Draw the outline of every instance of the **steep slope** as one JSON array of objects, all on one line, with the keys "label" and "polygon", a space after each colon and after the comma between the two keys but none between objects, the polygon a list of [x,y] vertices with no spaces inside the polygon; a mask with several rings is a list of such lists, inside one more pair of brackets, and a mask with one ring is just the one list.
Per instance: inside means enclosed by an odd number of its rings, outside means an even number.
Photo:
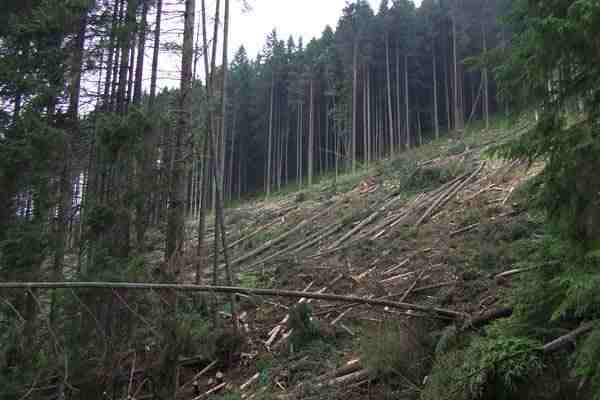
[{"label": "steep slope", "polygon": [[[507,246],[528,231],[532,223],[515,193],[525,180],[537,172],[537,168],[490,158],[486,150],[528,128],[526,122],[484,131],[474,130],[429,144],[392,160],[387,160],[358,175],[342,177],[337,183],[327,180],[302,192],[244,204],[228,210],[229,241],[238,284],[248,287],[273,288],[391,300],[415,305],[415,309],[399,310],[355,304],[342,304],[319,300],[302,299],[296,304],[292,301],[270,301],[241,296],[241,322],[245,332],[242,363],[225,373],[223,384],[213,379],[200,384],[204,391],[220,385],[219,392],[238,394],[245,398],[256,396],[311,397],[311,390],[321,398],[345,398],[401,387],[416,391],[422,384],[419,372],[402,385],[386,385],[387,366],[386,352],[403,350],[386,347],[386,336],[398,342],[409,333],[423,330],[423,338],[451,323],[459,327],[503,306],[503,288],[493,276],[511,268],[514,260]],[[211,282],[209,262],[205,259],[204,281]],[[182,275],[186,281],[194,281],[191,267]],[[420,347],[408,340],[406,345],[415,355]],[[188,249],[193,254],[193,242]]]}]

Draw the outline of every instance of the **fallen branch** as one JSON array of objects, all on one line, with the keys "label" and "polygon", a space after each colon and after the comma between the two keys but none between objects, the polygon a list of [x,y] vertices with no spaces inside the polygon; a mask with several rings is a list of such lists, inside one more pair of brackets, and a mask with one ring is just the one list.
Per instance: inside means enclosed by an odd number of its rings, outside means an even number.
[{"label": "fallen branch", "polygon": [[219,391],[220,390],[225,387],[227,383],[225,382],[223,382],[209,390],[203,394],[200,395],[192,399],[194,400],[198,400],[202,399],[207,398],[212,394]]},{"label": "fallen branch", "polygon": [[243,384],[240,387],[240,391],[244,391],[246,389],[259,379],[260,375],[260,373],[257,373],[254,375]]},{"label": "fallen branch", "polygon": [[575,340],[580,336],[591,331],[594,327],[594,323],[588,323],[584,324],[575,330],[552,341],[543,346],[542,350],[545,354],[549,354],[553,353],[562,349],[570,344],[574,344]]},{"label": "fallen branch", "polygon": [[497,280],[502,280],[509,277],[523,273],[538,269],[541,267],[539,266],[533,266],[531,267],[514,269],[503,272],[496,275],[495,278]]},{"label": "fallen branch", "polygon": [[[457,281],[452,281],[448,282],[444,282],[436,284],[421,287],[415,288],[412,291],[413,294],[429,290],[448,286],[452,286],[457,284]],[[403,291],[403,292],[391,294],[386,296],[381,297],[378,299],[387,299],[396,297],[404,295],[405,291]]]},{"label": "fallen branch", "polygon": [[422,278],[426,271],[425,269],[421,271],[421,272],[417,278],[413,283],[406,291],[402,296],[399,301],[400,302],[404,302],[410,294],[415,288],[416,286]]},{"label": "fallen branch", "polygon": [[389,275],[393,273],[399,269],[403,267],[410,262],[410,258],[408,258],[403,261],[395,266],[383,272],[383,275]]},{"label": "fallen branch", "polygon": [[470,231],[475,229],[481,225],[479,223],[475,223],[475,224],[470,225],[461,229],[454,231],[450,233],[450,237],[453,237]]},{"label": "fallen branch", "polygon": [[491,189],[496,185],[493,184],[491,184],[480,190],[474,194],[465,199],[466,202],[470,201],[474,199],[480,195]]},{"label": "fallen branch", "polygon": [[29,290],[38,289],[42,290],[59,289],[87,289],[110,290],[118,289],[139,290],[169,290],[181,292],[197,292],[231,294],[240,293],[250,295],[295,298],[305,298],[309,299],[366,304],[374,306],[379,306],[405,310],[411,310],[439,314],[458,319],[463,319],[468,316],[463,313],[447,309],[417,305],[413,304],[349,296],[321,293],[310,293],[286,290],[270,289],[262,289],[222,286],[207,286],[188,284],[140,283],[103,282],[1,282],[0,289],[24,289]]}]

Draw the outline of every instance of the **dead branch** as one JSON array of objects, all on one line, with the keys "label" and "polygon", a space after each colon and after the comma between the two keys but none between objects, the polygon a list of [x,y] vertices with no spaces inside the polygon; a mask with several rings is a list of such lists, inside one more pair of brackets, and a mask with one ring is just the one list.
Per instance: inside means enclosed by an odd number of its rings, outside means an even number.
[{"label": "dead branch", "polygon": [[389,275],[408,264],[410,262],[410,258],[408,258],[403,261],[395,266],[383,272],[383,275]]},{"label": "dead branch", "polygon": [[538,269],[541,267],[539,266],[533,266],[531,267],[514,269],[503,272],[496,275],[495,278],[497,280],[502,280],[510,277],[516,275],[534,270]]},{"label": "dead branch", "polygon": [[476,223],[474,224],[473,224],[458,230],[456,230],[450,233],[450,237],[453,237],[470,231],[475,229],[480,226],[480,223]]},{"label": "dead branch", "polygon": [[423,269],[417,278],[413,283],[406,291],[402,296],[399,301],[400,302],[404,302],[406,299],[415,288],[416,286],[422,278],[426,271],[426,269]]},{"label": "dead branch", "polygon": [[466,177],[464,180],[460,179],[446,191],[442,192],[442,193],[438,198],[416,223],[416,227],[420,226],[424,222],[431,217],[451,199],[470,182],[473,178],[477,176],[485,166],[485,162],[479,166],[479,168],[470,175],[465,174],[461,177]]},{"label": "dead branch", "polygon": [[29,290],[38,289],[42,290],[59,289],[86,289],[109,290],[119,289],[136,290],[170,290],[182,292],[196,292],[230,294],[240,293],[250,295],[295,298],[305,298],[309,299],[366,304],[374,306],[379,306],[405,310],[411,310],[444,315],[453,318],[461,320],[468,316],[464,313],[442,308],[424,306],[413,304],[365,298],[354,296],[347,296],[323,293],[310,293],[294,291],[273,289],[262,289],[222,286],[208,286],[188,284],[141,283],[107,282],[0,282],[0,289],[22,289]]}]

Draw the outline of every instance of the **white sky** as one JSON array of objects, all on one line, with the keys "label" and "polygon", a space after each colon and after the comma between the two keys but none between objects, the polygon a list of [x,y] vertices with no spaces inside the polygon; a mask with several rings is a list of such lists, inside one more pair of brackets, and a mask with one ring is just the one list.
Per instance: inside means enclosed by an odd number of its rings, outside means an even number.
[{"label": "white sky", "polygon": [[[231,33],[232,51],[237,50],[242,43],[246,48],[250,57],[254,58],[265,42],[266,35],[276,27],[280,39],[287,40],[289,36],[293,35],[296,42],[298,37],[302,35],[305,45],[314,37],[319,37],[327,24],[335,30],[337,23],[348,0],[248,0],[252,8],[251,12],[243,13],[240,0],[232,1],[233,10],[231,18],[232,29]],[[381,0],[369,0],[373,9],[376,13]],[[420,4],[421,0],[414,0],[416,5]]]}]

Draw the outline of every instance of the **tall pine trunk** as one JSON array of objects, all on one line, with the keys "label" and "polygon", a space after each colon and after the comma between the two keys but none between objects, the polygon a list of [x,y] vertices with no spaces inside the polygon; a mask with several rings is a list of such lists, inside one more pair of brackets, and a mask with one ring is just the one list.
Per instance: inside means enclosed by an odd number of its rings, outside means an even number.
[{"label": "tall pine trunk", "polygon": [[267,163],[266,170],[265,187],[267,199],[270,195],[271,187],[272,165],[273,135],[274,101],[275,81],[274,72],[271,78],[270,100],[269,117],[268,139],[267,150]]},{"label": "tall pine trunk", "polygon": [[357,132],[358,124],[357,117],[358,95],[358,88],[357,90],[358,82],[358,41],[359,40],[355,39],[353,53],[353,78],[352,101],[352,128],[351,147],[351,151],[352,173],[356,173],[356,162],[357,154],[356,150],[357,138]]},{"label": "tall pine trunk", "polygon": [[147,23],[148,4],[148,0],[142,0],[142,12],[141,21],[139,29],[138,42],[138,50],[135,73],[135,84],[133,98],[133,104],[138,106],[141,102],[142,94],[142,85],[146,43]]},{"label": "tall pine trunk", "polygon": [[394,128],[392,108],[392,94],[391,83],[390,60],[390,56],[389,35],[386,34],[385,42],[386,54],[386,80],[388,112],[388,125],[390,144],[390,155],[394,156],[395,152],[394,133]]},{"label": "tall pine trunk", "polygon": [[440,138],[439,124],[438,105],[438,87],[437,66],[436,47],[435,43],[435,39],[433,39],[432,48],[432,57],[433,79],[433,121],[436,140]]},{"label": "tall pine trunk", "polygon": [[453,100],[455,129],[460,131],[464,129],[464,119],[461,114],[462,114],[462,110],[460,105],[459,90],[460,85],[459,80],[459,69],[458,65],[457,42],[456,17],[452,15],[452,19],[453,61],[454,85],[454,98]]},{"label": "tall pine trunk", "polygon": [[309,122],[308,153],[308,186],[312,185],[314,170],[314,82],[312,77],[310,81],[309,100]]},{"label": "tall pine trunk", "polygon": [[408,56],[406,53],[404,56],[404,77],[405,91],[404,95],[405,99],[405,107],[406,129],[406,145],[407,149],[411,149],[411,122],[409,106],[410,100],[409,92],[408,75]]},{"label": "tall pine trunk", "polygon": [[[488,69],[487,64],[484,64],[483,71],[483,110],[485,122],[486,130],[490,128],[489,109],[489,86]],[[484,23],[482,23],[482,29],[483,51],[485,55],[487,52],[487,32],[486,27]]]}]

